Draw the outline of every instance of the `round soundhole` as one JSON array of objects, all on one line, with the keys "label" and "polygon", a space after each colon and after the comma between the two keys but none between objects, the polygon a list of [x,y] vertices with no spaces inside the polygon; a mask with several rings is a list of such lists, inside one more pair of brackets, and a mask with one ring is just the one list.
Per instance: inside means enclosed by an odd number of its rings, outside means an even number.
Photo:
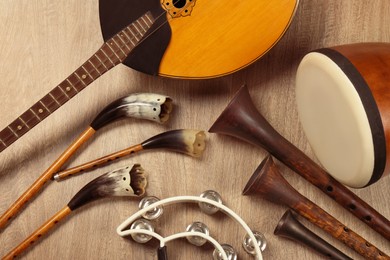
[{"label": "round soundhole", "polygon": [[185,5],[187,0],[179,0],[177,1],[173,1],[173,5],[177,8],[183,8]]}]

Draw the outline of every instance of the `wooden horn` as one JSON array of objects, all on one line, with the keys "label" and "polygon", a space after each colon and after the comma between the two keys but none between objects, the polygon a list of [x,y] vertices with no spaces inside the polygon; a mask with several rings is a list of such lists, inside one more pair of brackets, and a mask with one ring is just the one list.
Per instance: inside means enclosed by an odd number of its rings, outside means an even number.
[{"label": "wooden horn", "polygon": [[282,177],[272,159],[271,156],[267,156],[262,162],[251,177],[244,189],[243,194],[246,195],[255,194],[260,195],[265,199],[275,203],[289,207],[308,220],[348,246],[367,259],[390,259],[387,255],[333,217],[321,208],[302,195],[297,191]]},{"label": "wooden horn", "polygon": [[3,257],[3,260],[13,259],[19,255],[33,244],[50,230],[55,227],[57,223],[66,217],[72,212],[78,208],[88,203],[101,198],[115,196],[121,196],[138,197],[144,195],[147,182],[145,172],[139,164],[135,164],[131,167],[125,167],[112,171],[106,173],[96,178],[83,187],[70,201],[67,205],[48,220],[27,238]]},{"label": "wooden horn", "polygon": [[290,239],[308,247],[319,253],[321,255],[327,258],[333,259],[344,260],[350,260],[352,259],[317,235],[310,230],[298,221],[291,210],[287,210],[282,217],[274,231],[275,235]]},{"label": "wooden horn", "polygon": [[172,110],[172,102],[171,98],[157,94],[151,93],[136,93],[123,98],[118,99],[110,104],[101,111],[87,128],[51,165],[8,209],[0,218],[0,228],[2,228],[20,211],[22,207],[42,189],[46,182],[51,181],[54,175],[63,165],[79,148],[79,147],[93,136],[95,132],[104,126],[116,120],[129,117],[146,119],[162,123],[166,122],[169,118],[169,115]]},{"label": "wooden horn", "polygon": [[266,149],[271,154],[290,168],[299,174],[357,217],[388,240],[390,240],[390,221],[383,216],[368,204],[351,191],[341,184],[301,151],[282,136],[274,129],[258,111],[254,105],[249,94],[247,87],[243,86],[219,117],[208,132],[229,135]]}]

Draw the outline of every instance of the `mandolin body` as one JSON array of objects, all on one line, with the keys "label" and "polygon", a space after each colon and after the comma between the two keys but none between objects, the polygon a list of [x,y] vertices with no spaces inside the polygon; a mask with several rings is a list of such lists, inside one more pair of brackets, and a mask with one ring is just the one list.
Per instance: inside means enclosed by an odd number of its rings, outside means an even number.
[{"label": "mandolin body", "polygon": [[291,22],[298,4],[298,0],[232,0],[228,1],[218,0],[211,1],[197,0],[120,0],[113,1],[106,0],[99,0],[100,21],[104,40],[108,39],[130,22],[134,20],[148,8],[157,10],[155,5],[159,5],[161,14],[166,13],[168,24],[150,36],[143,45],[155,46],[151,49],[141,45],[123,63],[133,69],[154,75],[179,78],[211,78],[230,74],[247,66],[261,57],[277,43],[286,31]]}]

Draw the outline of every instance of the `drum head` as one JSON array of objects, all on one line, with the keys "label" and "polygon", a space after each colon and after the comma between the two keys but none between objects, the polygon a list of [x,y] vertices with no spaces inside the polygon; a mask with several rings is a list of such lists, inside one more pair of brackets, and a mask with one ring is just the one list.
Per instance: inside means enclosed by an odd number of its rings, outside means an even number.
[{"label": "drum head", "polygon": [[374,99],[368,86],[358,72],[348,60],[339,53],[330,49],[323,49],[306,55],[301,62],[297,71],[296,88],[297,109],[304,131],[315,154],[322,165],[332,176],[345,185],[356,188],[360,188],[370,184],[373,180],[377,180],[382,174],[386,163],[386,150],[382,123],[380,115]]}]

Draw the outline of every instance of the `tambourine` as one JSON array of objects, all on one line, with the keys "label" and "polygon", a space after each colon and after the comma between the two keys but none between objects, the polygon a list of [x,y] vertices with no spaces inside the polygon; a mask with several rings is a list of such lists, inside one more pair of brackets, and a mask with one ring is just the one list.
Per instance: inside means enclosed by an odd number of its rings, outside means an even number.
[{"label": "tambourine", "polygon": [[296,95],[298,114],[306,136],[316,156],[322,165],[332,176],[345,185],[354,188],[361,188],[372,184],[389,173],[390,131],[390,43],[357,43],[316,50],[305,55],[298,68],[296,80]]}]

